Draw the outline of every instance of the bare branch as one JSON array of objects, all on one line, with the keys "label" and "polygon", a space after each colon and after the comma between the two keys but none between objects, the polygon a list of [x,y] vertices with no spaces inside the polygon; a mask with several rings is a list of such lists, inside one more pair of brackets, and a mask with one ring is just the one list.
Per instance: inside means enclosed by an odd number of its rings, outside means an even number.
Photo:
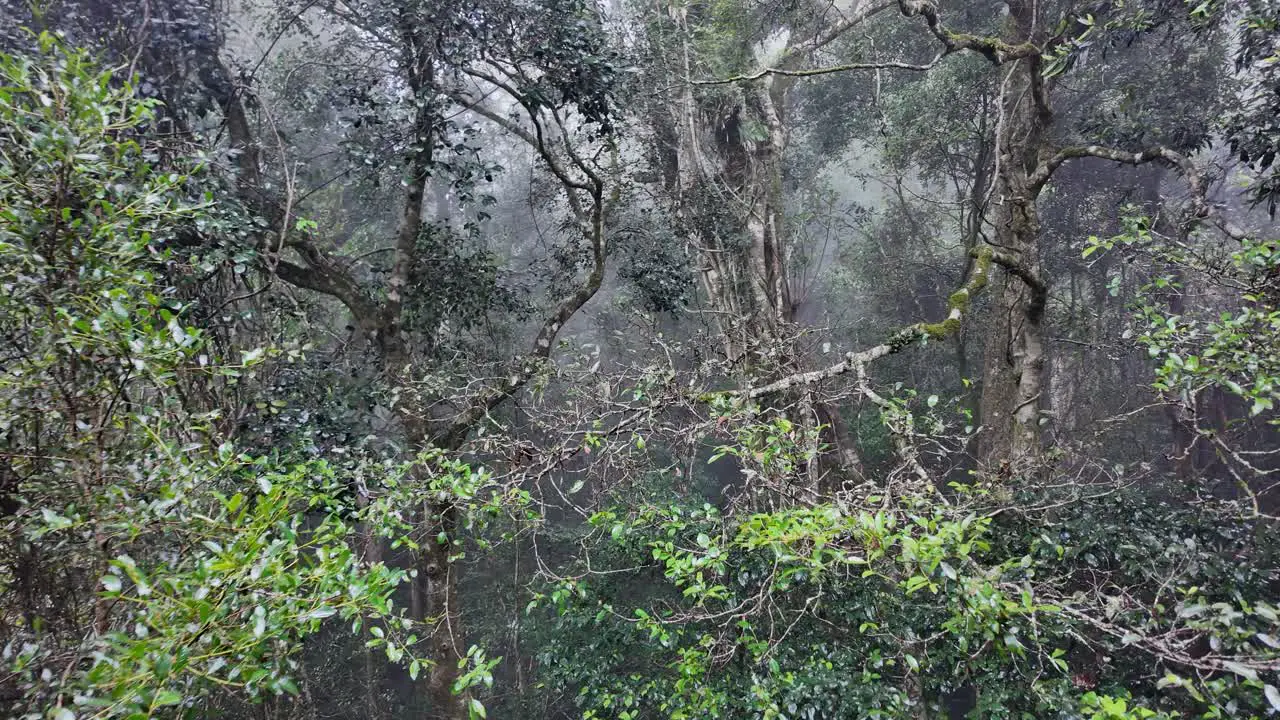
[{"label": "bare branch", "polygon": [[[933,489],[935,484],[919,459],[919,453],[910,435],[910,427],[899,419],[892,418],[888,415],[882,415],[885,419],[885,424],[891,435],[896,451],[900,458],[919,480],[924,488]],[[892,404],[876,392],[870,385],[865,365],[858,365],[856,369],[856,380],[860,393],[884,411],[892,411]],[[944,504],[950,504],[944,496],[938,496]]]},{"label": "bare branch", "polygon": [[812,39],[796,47],[789,55],[793,56],[818,50],[842,36],[847,31],[861,24],[873,16],[894,6],[893,0],[890,0],[873,4],[838,23],[827,32]]},{"label": "bare branch", "polygon": [[762,69],[752,74],[723,79],[689,80],[691,85],[714,85],[757,80],[769,75],[796,77],[806,77],[860,69],[899,69],[921,71],[929,69],[939,58],[935,59],[927,65],[916,65],[895,61],[880,63],[854,63],[810,70],[797,70],[786,67],[803,56],[817,51],[877,14],[895,6],[895,0],[884,0],[870,5],[842,20],[827,31],[786,50],[778,60],[778,66]]},{"label": "bare branch", "polygon": [[1151,148],[1138,152],[1131,152],[1095,145],[1062,148],[1048,159],[1042,162],[1028,178],[1028,189],[1035,194],[1051,179],[1054,172],[1068,160],[1089,157],[1094,157],[1135,166],[1153,162],[1162,162],[1176,171],[1188,185],[1191,193],[1191,222],[1212,217],[1215,225],[1234,240],[1242,240],[1248,237],[1248,233],[1214,210],[1207,200],[1207,187],[1199,170],[1187,156],[1162,146]]},{"label": "bare branch", "polygon": [[911,71],[929,71],[945,54],[941,52],[927,64],[913,64],[896,61],[891,61],[868,63],[853,63],[802,70],[790,70],[773,67],[762,69],[752,74],[735,76],[723,79],[691,80],[691,85],[718,85],[757,80],[769,75],[777,75],[791,77],[809,77],[855,70],[901,69]]}]

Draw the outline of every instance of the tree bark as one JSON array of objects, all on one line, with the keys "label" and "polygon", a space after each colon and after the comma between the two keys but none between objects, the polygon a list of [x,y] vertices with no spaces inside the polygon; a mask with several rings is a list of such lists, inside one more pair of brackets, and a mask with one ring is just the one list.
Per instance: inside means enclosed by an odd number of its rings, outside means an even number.
[{"label": "tree bark", "polygon": [[[455,566],[449,562],[449,550],[458,528],[458,510],[452,503],[428,503],[426,508],[427,536],[422,544],[417,580],[422,586],[424,619],[431,629],[427,644],[434,663],[424,677],[424,698],[428,703],[430,717],[446,720],[459,720],[467,717],[465,693],[454,693],[453,687],[459,676],[459,661],[463,656],[460,648],[463,633],[458,594],[458,574]],[[437,535],[444,537],[446,542],[438,542]],[[434,535],[429,531],[438,529]]]},{"label": "tree bark", "polygon": [[[998,169],[995,179],[995,246],[1000,250],[996,261],[1003,267],[985,340],[979,459],[991,466],[1019,465],[1039,455],[1041,444],[1041,406],[1046,366],[1043,325],[1047,294],[1040,267],[1040,225],[1036,203],[1040,188],[1030,181],[1046,148],[1046,132],[1052,119],[1045,96],[1039,54],[1030,54],[1011,63],[1001,88],[1001,122],[997,134]],[[1029,1],[1011,2],[1007,44],[1035,43],[1034,8]]]}]

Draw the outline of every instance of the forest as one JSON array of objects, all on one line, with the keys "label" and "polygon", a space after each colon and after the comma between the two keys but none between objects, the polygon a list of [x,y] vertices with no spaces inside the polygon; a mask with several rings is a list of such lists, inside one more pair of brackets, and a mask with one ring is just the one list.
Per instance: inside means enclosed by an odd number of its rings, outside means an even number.
[{"label": "forest", "polygon": [[188,718],[238,720],[822,720],[1177,720],[1280,718],[1280,72],[1280,0],[0,0],[0,717],[28,720]]}]

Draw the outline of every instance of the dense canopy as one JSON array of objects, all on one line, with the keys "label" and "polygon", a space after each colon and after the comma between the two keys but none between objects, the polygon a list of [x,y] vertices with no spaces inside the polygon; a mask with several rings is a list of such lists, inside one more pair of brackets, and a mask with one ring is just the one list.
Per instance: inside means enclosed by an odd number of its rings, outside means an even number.
[{"label": "dense canopy", "polygon": [[1280,4],[1271,0],[610,0],[0,0],[0,715],[35,720],[178,718],[988,719],[1270,718],[1280,713],[1280,171]]}]

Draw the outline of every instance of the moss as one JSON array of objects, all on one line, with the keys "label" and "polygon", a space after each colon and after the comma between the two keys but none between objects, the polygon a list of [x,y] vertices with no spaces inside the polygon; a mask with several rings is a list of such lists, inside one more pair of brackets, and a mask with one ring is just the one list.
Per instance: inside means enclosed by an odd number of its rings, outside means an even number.
[{"label": "moss", "polygon": [[917,327],[923,335],[935,340],[945,338],[960,331],[963,315],[969,311],[973,297],[987,285],[993,254],[991,248],[983,247],[974,251],[975,266],[966,285],[950,295],[947,303],[948,315],[943,321],[936,323],[922,323]]},{"label": "moss", "polygon": [[994,252],[992,248],[987,245],[975,251],[976,266],[973,274],[973,278],[968,288],[970,296],[974,295],[986,287],[989,280],[991,267],[993,262]]},{"label": "moss", "polygon": [[923,334],[934,340],[941,340],[959,331],[961,324],[960,319],[953,317],[950,317],[938,323],[922,323],[919,327]]},{"label": "moss", "polygon": [[973,251],[974,257],[977,259],[979,268],[981,269],[984,277],[989,270],[993,261],[994,250],[991,246],[984,246]]},{"label": "moss", "polygon": [[1039,53],[1039,49],[1031,43],[1010,44],[1000,39],[996,38],[944,30],[945,36],[945,41],[952,50],[967,48],[981,54],[996,64],[1001,64],[1011,57],[1021,57]]}]

